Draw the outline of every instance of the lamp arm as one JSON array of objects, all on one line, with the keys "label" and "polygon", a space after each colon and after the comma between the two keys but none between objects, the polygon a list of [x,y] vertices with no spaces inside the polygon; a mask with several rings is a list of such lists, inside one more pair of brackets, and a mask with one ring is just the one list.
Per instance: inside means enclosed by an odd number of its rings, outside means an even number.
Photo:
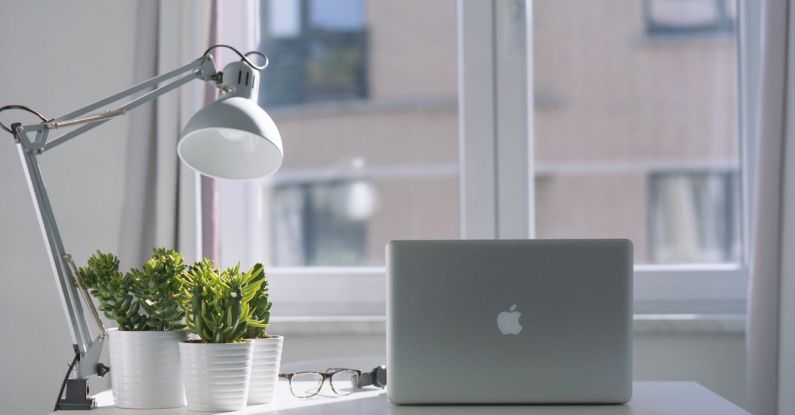
[{"label": "lamp arm", "polygon": [[[220,82],[219,75],[216,71],[212,56],[208,54],[184,66],[146,81],[58,118],[36,124],[23,126],[19,124],[12,125],[17,148],[42,234],[45,241],[50,265],[60,291],[62,304],[69,326],[74,346],[79,358],[75,368],[77,378],[82,379],[95,374],[104,374],[103,368],[99,366],[99,358],[106,334],[98,314],[90,298],[83,299],[101,333],[93,340],[77,289],[83,289],[70,255],[65,251],[38,162],[37,157],[45,151],[51,149],[143,104],[171,91],[195,79]],[[112,110],[102,113],[84,116],[91,112],[104,107],[170,80],[171,82],[156,88]],[[83,125],[48,142],[49,132],[55,129],[74,126]],[[177,80],[171,80],[181,75]]]},{"label": "lamp arm", "polygon": [[[35,140],[23,140],[25,145],[26,149],[35,151],[40,154],[88,131],[118,116],[126,114],[130,110],[153,100],[193,80],[198,79],[220,83],[220,74],[216,72],[212,56],[208,54],[182,67],[150,79],[132,87],[57,118],[36,124],[22,126],[18,125],[12,126],[15,134],[24,136],[26,132],[46,132],[42,135],[37,135]],[[178,79],[150,91],[116,108],[99,113],[86,116],[84,115],[162,83],[185,73],[187,74]],[[85,124],[76,129],[57,137],[48,139],[48,130],[75,126]]]}]

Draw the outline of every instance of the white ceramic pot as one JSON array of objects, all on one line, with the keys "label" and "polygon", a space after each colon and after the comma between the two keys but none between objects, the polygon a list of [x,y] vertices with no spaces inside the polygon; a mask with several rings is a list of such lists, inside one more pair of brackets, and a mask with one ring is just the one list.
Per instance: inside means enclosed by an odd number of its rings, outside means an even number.
[{"label": "white ceramic pot", "polygon": [[275,389],[278,379],[284,337],[280,336],[271,336],[271,337],[252,340],[253,346],[252,371],[249,387],[248,404],[260,404],[269,403],[273,401]]},{"label": "white ceramic pot", "polygon": [[110,374],[116,407],[142,409],[172,408],[185,405],[185,395],[180,366],[179,344],[188,337],[185,331],[122,331],[111,329],[109,335]]},{"label": "white ceramic pot", "polygon": [[199,411],[228,411],[241,409],[246,407],[251,369],[252,351],[253,344],[249,342],[235,343],[222,343],[218,344],[193,342],[183,342],[179,344],[183,378],[185,382],[188,409]]}]

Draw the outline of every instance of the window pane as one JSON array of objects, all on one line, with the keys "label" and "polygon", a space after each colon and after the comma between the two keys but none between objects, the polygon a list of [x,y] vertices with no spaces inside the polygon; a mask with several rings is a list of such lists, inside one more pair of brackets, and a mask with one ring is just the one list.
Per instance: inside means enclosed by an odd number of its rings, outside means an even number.
[{"label": "window pane", "polygon": [[456,51],[456,2],[394,2],[347,0],[298,1],[302,21],[298,35],[287,39],[271,35],[269,9],[279,1],[270,0],[262,8],[262,47],[272,60],[262,77],[261,104],[272,115],[282,134],[285,153],[284,165],[262,188],[268,210],[262,230],[268,237],[267,257],[274,266],[383,266],[385,243],[392,239],[459,237],[459,216]]},{"label": "window pane", "polygon": [[266,26],[268,36],[276,38],[284,38],[295,37],[300,34],[301,21],[300,4],[299,0],[270,0],[268,3],[268,10]]},{"label": "window pane", "polygon": [[364,13],[363,0],[336,0],[332,1],[324,0],[311,0],[309,14],[310,24],[313,29],[334,31],[361,30],[364,26]]},{"label": "window pane", "polygon": [[636,263],[719,263],[739,261],[739,147],[738,143],[736,9],[729,0],[534,0],[534,63],[536,187],[536,228],[538,237],[628,237],[635,243]]},{"label": "window pane", "polygon": [[650,233],[650,261],[657,263],[721,262],[731,262],[737,258],[739,247],[737,233],[739,229],[739,212],[734,208],[739,205],[737,174],[729,171],[724,172],[716,171],[705,173],[681,172],[661,172],[654,172],[650,178],[650,210],[652,215]]}]

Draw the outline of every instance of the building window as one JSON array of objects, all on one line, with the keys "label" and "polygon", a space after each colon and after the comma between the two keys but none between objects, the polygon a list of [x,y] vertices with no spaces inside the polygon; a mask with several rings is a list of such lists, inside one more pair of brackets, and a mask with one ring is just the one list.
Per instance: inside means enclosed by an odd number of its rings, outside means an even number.
[{"label": "building window", "polygon": [[377,204],[377,191],[368,180],[335,179],[330,181],[278,184],[271,189],[271,227],[272,252],[270,257],[275,266],[315,266],[333,264],[340,266],[359,266],[368,265],[367,238],[368,219],[372,216]]},{"label": "building window", "polygon": [[332,2],[320,0],[267,0],[261,9],[262,50],[271,56],[278,56],[263,75],[261,85],[261,98],[267,106],[298,104],[310,102],[365,98],[367,94],[367,33],[365,25],[363,0],[341,0]]},{"label": "building window", "polygon": [[645,13],[646,33],[651,36],[662,35],[693,35],[723,33],[733,33],[736,27],[737,17],[737,0],[645,0]]},{"label": "building window", "polygon": [[676,172],[652,173],[649,178],[650,198],[650,257],[653,263],[731,263],[740,261],[739,232],[740,226],[739,201],[737,173],[732,171],[722,172]]}]

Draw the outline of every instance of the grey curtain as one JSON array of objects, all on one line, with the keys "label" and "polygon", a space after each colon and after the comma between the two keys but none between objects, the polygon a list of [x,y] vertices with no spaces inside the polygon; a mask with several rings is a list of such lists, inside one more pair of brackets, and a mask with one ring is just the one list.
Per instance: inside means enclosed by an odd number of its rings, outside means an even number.
[{"label": "grey curtain", "polygon": [[[156,120],[158,102],[156,100],[128,114],[130,122],[126,153],[126,167],[124,201],[122,211],[120,250],[119,255],[124,269],[141,264],[156,245],[175,246],[175,237],[168,240],[158,240],[155,230],[162,224],[158,220],[157,209],[158,201],[152,190],[156,188],[158,176],[157,153],[158,153]],[[134,53],[135,57],[134,76],[135,82],[141,82],[157,75],[158,65],[158,31],[159,1],[139,1],[137,7],[137,27],[151,30],[137,30]],[[169,187],[176,188],[177,183],[168,183]],[[167,203],[171,204],[175,201],[163,201],[159,204]]]},{"label": "grey curtain", "polygon": [[[761,63],[758,82],[758,94],[751,101],[758,99],[757,112],[751,118],[755,125],[756,149],[753,236],[752,240],[751,279],[749,286],[749,322],[747,331],[749,408],[756,415],[795,414],[795,277],[795,183],[795,88],[794,41],[793,10],[787,0],[766,0],[761,10],[761,38],[757,45],[752,40],[746,49],[760,50]],[[746,53],[745,60],[754,55]]]},{"label": "grey curtain", "polygon": [[[150,255],[153,248],[161,246],[180,250],[189,261],[201,255],[200,236],[201,227],[197,196],[199,192],[198,176],[178,159],[176,148],[182,128],[189,118],[201,105],[201,93],[187,85],[160,97],[143,107],[129,113],[129,136],[126,153],[124,200],[119,253],[122,269],[140,265]],[[197,58],[204,49],[204,42],[194,42],[197,34],[207,39],[205,26],[209,15],[203,2],[181,1],[138,1],[137,6],[137,28],[135,47],[134,82],[140,82],[184,65]]]}]

